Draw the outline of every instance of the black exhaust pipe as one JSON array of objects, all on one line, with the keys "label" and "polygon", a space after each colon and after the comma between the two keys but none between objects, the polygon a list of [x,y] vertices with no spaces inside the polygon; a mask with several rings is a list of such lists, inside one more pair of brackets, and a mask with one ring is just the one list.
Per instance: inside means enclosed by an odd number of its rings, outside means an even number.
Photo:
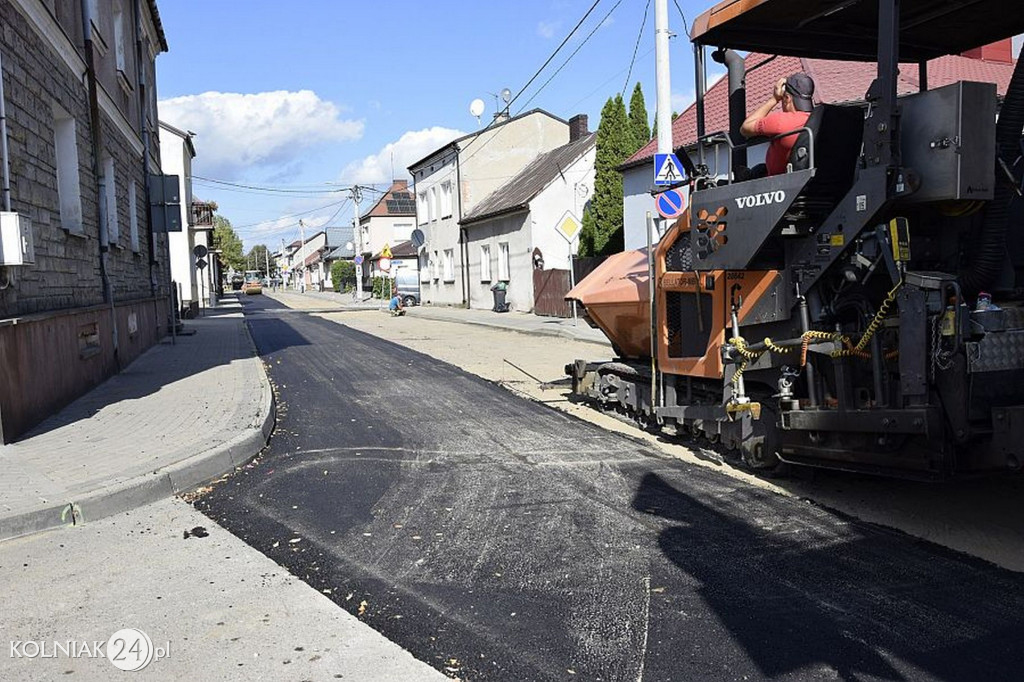
[{"label": "black exhaust pipe", "polygon": [[[712,58],[715,62],[725,64],[728,70],[729,103],[729,134],[734,144],[741,144],[746,141],[741,134],[740,129],[746,117],[745,66],[745,60],[731,49],[718,49],[712,52]],[[733,150],[732,159],[733,166],[747,166],[747,156],[746,149]]]}]

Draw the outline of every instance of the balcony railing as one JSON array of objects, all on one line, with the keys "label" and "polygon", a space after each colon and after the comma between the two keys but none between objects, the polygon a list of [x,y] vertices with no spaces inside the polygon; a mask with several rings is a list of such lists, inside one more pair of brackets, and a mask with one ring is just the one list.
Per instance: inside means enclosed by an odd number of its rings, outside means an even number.
[{"label": "balcony railing", "polygon": [[193,201],[191,205],[191,225],[196,228],[213,228],[214,224],[213,216],[217,205],[210,202]]}]

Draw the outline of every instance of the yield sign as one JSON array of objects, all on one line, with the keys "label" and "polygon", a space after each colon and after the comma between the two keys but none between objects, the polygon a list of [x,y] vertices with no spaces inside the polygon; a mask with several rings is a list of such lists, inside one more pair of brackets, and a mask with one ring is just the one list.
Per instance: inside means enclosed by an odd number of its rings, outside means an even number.
[{"label": "yield sign", "polygon": [[677,157],[673,154],[655,154],[655,185],[670,185],[678,183],[682,181],[684,177],[680,169],[680,163]]},{"label": "yield sign", "polygon": [[567,211],[555,227],[556,231],[560,234],[571,244],[576,238],[582,226],[579,220],[575,217],[571,211]]}]

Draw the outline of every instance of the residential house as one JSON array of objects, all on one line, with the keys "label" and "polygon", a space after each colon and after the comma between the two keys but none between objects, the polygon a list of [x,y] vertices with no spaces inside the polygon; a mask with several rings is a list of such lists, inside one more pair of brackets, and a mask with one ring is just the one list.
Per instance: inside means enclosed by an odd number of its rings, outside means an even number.
[{"label": "residential house", "polygon": [[336,284],[332,275],[333,264],[337,261],[341,260],[348,261],[354,261],[355,255],[355,251],[350,240],[342,245],[330,248],[323,257],[324,266],[328,274],[328,286],[332,288],[336,288]]},{"label": "residential house", "polygon": [[567,122],[540,109],[535,109],[518,116],[500,119],[485,129],[456,139],[408,167],[414,182],[417,227],[424,233],[425,243],[421,248],[419,265],[422,301],[440,305],[464,305],[468,299],[468,257],[460,223],[478,203],[517,174],[540,154],[564,145],[569,141],[569,126]]},{"label": "residential house", "polygon": [[371,208],[360,216],[360,225],[362,232],[362,244],[364,256],[369,257],[381,251],[385,245],[393,247],[400,242],[409,240],[415,227],[416,217],[416,205],[407,180],[394,180],[391,186],[377,201]]},{"label": "residential house", "polygon": [[[745,59],[748,69],[745,81],[748,112],[769,98],[778,79],[796,72],[806,72],[815,82],[814,104],[837,104],[861,102],[878,69],[872,63],[776,56],[750,52]],[[972,50],[962,55],[946,55],[927,63],[928,85],[931,90],[962,80],[996,83],[999,96],[1004,96],[1014,68],[1012,40],[1008,38],[995,44]],[[619,168],[623,176],[625,249],[643,248],[647,244],[646,212],[656,213],[651,193],[655,173],[653,161],[657,148],[656,138],[624,162]],[[728,79],[723,77],[709,89],[705,99],[705,125],[707,133],[729,130]],[[695,145],[697,134],[695,102],[675,119],[672,125],[673,147],[680,152]],[[919,70],[917,64],[902,64],[897,79],[898,94],[905,95],[919,91]],[[748,167],[763,162],[767,144],[748,149]],[[664,233],[665,221],[657,218],[658,234]],[[726,156],[722,149],[719,158],[725,173]],[[715,157],[707,158],[710,169],[715,170]],[[749,68],[764,63],[756,70]]]},{"label": "residential house", "polygon": [[168,49],[155,0],[112,0],[105,2],[63,0],[0,0],[0,77],[3,81],[3,130],[8,153],[2,160],[4,173],[10,176],[10,194],[5,198],[0,228],[6,232],[0,259],[0,369],[6,388],[0,395],[0,432],[7,443],[134,360],[169,330],[169,277],[167,237],[151,219],[149,178],[160,170],[159,145],[150,143],[157,134],[155,56]]},{"label": "residential house", "polygon": [[[172,283],[176,288],[181,309],[196,314],[200,305],[216,305],[215,291],[219,278],[216,272],[217,259],[209,251],[212,247],[213,218],[214,206],[207,202],[195,201],[192,192],[192,160],[196,154],[192,139],[193,133],[183,131],[161,120],[160,153],[164,174],[178,177],[180,204],[180,230],[168,232]],[[195,250],[198,245],[207,250],[207,254],[200,259]]]},{"label": "residential house", "polygon": [[297,247],[291,255],[291,268],[295,275],[292,279],[293,287],[299,290],[307,288],[320,288],[322,282],[324,282],[323,251],[327,243],[327,231],[319,231],[302,242],[300,241]]},{"label": "residential house", "polygon": [[587,116],[579,115],[570,119],[570,143],[540,155],[511,179],[475,205],[459,223],[465,232],[469,262],[469,308],[490,308],[494,304],[490,288],[498,281],[507,283],[507,299],[513,309],[528,312],[535,308],[534,269],[564,270],[567,286],[571,255],[576,253],[578,238],[571,245],[557,228],[567,213],[580,220],[593,189],[596,152],[596,134],[587,132]]}]

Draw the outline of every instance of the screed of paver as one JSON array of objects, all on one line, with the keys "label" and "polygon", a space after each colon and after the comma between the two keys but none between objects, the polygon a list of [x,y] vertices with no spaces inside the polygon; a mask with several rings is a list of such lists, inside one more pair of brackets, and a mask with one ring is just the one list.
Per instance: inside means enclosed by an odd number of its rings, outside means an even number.
[{"label": "screed of paver", "polygon": [[[1018,513],[1024,487],[1022,477],[1010,475],[971,480],[955,480],[931,483],[855,475],[838,472],[816,471],[770,481],[749,475],[690,445],[642,430],[590,406],[568,401],[568,387],[556,383],[565,379],[564,366],[578,358],[596,361],[607,359],[598,345],[558,337],[534,336],[492,328],[437,321],[410,316],[394,318],[374,310],[320,315],[328,319],[419,351],[607,429],[642,439],[668,454],[779,493],[804,498],[870,522],[882,524],[1016,571],[1024,571],[1024,515]],[[541,383],[557,385],[546,388]]]}]

